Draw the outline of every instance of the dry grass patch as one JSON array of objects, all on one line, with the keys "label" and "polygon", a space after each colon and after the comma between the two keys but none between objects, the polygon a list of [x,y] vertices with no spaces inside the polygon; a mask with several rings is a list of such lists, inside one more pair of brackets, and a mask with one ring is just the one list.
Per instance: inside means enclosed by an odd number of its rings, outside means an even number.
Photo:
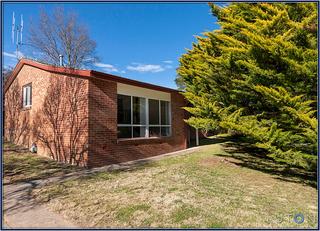
[{"label": "dry grass patch", "polygon": [[[52,185],[34,191],[35,197],[47,205],[51,209],[60,213],[82,227],[132,227],[199,228],[230,227],[279,228],[290,227],[294,228],[309,227],[317,227],[317,193],[316,188],[295,179],[297,176],[281,176],[261,171],[244,165],[252,155],[244,152],[237,154],[244,158],[235,157],[236,152],[230,153],[224,151],[224,147],[219,144],[204,146],[198,151],[188,155],[171,157],[136,168],[123,171],[97,173],[91,176]],[[304,213],[305,220],[302,224],[298,224],[293,221],[293,216],[298,213]],[[219,163],[204,166],[208,162]]]},{"label": "dry grass patch", "polygon": [[214,156],[210,156],[212,157],[204,158],[200,161],[200,164],[205,167],[216,167],[218,165],[226,165],[228,164],[234,167],[238,167],[238,165],[236,164],[244,163],[240,160],[238,160],[230,157],[226,158],[227,157]]}]

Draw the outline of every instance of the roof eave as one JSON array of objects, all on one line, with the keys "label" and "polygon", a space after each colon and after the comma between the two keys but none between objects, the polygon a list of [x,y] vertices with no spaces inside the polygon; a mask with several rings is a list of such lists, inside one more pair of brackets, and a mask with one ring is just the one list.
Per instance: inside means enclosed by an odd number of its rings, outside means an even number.
[{"label": "roof eave", "polygon": [[135,86],[155,90],[167,92],[172,92],[177,93],[181,92],[181,91],[174,89],[169,88],[156,85],[139,81],[126,78],[114,75],[101,72],[97,71],[91,70],[92,77],[95,77],[107,80],[121,83]]},{"label": "roof eave", "polygon": [[58,73],[64,75],[68,75],[80,77],[85,78],[97,78],[121,83],[140,87],[145,88],[161,91],[173,93],[180,93],[181,91],[152,84],[126,78],[97,71],[93,70],[85,70],[66,68],[67,67],[54,66],[37,62],[32,60],[26,59],[20,59],[18,63],[14,69],[12,73],[8,78],[4,86],[4,92],[6,92],[24,65],[28,65],[39,69],[53,73]]},{"label": "roof eave", "polygon": [[74,69],[49,65],[26,59],[20,59],[18,63],[14,69],[11,75],[10,75],[5,83],[4,90],[7,91],[14,80],[24,65],[28,65],[39,69],[53,73],[57,73],[65,75],[79,76],[84,77],[90,77],[91,75],[91,71],[89,70],[84,70]]}]

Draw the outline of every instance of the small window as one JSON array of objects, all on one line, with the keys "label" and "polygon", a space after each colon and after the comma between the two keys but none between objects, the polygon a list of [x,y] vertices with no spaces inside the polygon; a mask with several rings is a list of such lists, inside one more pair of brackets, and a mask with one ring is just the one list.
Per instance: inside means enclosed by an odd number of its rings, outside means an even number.
[{"label": "small window", "polygon": [[24,86],[23,87],[23,107],[30,107],[32,104],[32,88],[31,84],[29,84]]}]

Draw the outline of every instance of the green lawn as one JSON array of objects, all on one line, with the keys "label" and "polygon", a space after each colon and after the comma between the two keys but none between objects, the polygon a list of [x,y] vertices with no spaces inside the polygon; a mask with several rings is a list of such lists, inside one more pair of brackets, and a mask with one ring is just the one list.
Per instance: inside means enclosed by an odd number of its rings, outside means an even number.
[{"label": "green lawn", "polygon": [[[123,171],[97,173],[93,175],[67,181],[63,183],[51,185],[35,190],[33,194],[37,200],[82,227],[171,227],[175,228],[200,227],[206,228],[225,227],[267,227],[271,228],[288,227],[317,227],[317,194],[315,176],[311,173],[277,164],[268,159],[257,149],[250,148],[249,144],[243,143],[224,142],[203,146],[198,150],[191,154],[167,158],[141,166]],[[305,216],[303,224],[298,224],[293,221],[293,215],[301,213]]]}]

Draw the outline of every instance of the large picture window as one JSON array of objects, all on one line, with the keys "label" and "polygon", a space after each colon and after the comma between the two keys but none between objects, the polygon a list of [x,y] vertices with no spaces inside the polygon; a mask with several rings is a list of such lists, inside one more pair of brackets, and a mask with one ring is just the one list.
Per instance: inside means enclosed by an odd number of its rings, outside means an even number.
[{"label": "large picture window", "polygon": [[141,97],[130,96],[118,94],[118,138],[139,138],[166,137],[171,135],[171,127],[170,102],[166,101],[153,99],[149,99]]}]

